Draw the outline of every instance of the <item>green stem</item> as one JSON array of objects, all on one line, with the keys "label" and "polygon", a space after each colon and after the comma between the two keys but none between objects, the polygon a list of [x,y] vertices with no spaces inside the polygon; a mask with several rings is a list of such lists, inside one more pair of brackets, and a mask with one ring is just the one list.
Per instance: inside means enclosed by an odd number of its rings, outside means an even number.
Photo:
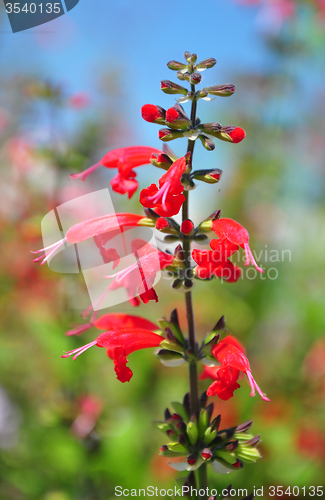
[{"label": "green stem", "polygon": [[[207,465],[208,464],[204,463],[198,468],[197,473],[197,477],[198,489],[204,489],[207,493],[208,483],[208,474]],[[206,500],[207,496],[206,494],[204,496],[200,496],[198,497],[204,500]]]}]

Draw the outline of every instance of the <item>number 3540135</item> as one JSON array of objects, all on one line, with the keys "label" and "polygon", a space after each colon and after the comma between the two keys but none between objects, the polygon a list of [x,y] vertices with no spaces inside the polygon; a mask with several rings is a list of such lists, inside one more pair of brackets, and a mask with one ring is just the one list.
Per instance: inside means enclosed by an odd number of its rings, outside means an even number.
[{"label": "number 3540135", "polygon": [[16,2],[14,3],[6,3],[6,11],[8,14],[15,13],[17,14],[22,13],[41,13],[39,14],[45,13],[49,14],[53,13],[58,14],[61,12],[61,5],[59,2],[53,3],[45,3],[47,4],[39,3],[31,3],[29,4],[25,3],[22,7],[20,2]]}]

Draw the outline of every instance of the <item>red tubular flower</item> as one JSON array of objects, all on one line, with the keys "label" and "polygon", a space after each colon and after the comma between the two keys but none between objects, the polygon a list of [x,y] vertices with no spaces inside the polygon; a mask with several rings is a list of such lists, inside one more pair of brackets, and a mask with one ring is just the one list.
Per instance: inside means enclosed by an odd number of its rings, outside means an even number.
[{"label": "red tubular flower", "polygon": [[196,271],[199,278],[204,279],[210,278],[213,275],[224,279],[228,282],[236,282],[239,278],[241,274],[241,270],[228,259],[233,253],[237,251],[239,247],[227,241],[211,240],[210,244],[211,250],[203,250],[193,249],[192,254],[193,260],[198,264]]},{"label": "red tubular flower", "polygon": [[153,208],[159,216],[170,217],[177,214],[185,200],[183,193],[184,188],[181,183],[180,179],[186,168],[186,159],[182,157],[172,164],[168,171],[163,175],[159,181],[159,190],[155,184],[151,184],[148,188],[142,190],[140,194],[140,202],[144,207]]},{"label": "red tubular flower", "polygon": [[233,337],[229,336],[217,343],[212,349],[212,353],[219,363],[220,363],[221,367],[216,367],[210,368],[206,367],[200,378],[211,378],[215,380],[208,389],[207,393],[209,397],[217,394],[220,398],[226,400],[233,396],[233,391],[240,387],[236,381],[240,371],[244,372],[247,376],[251,387],[251,397],[255,396],[255,388],[263,400],[270,401],[261,390],[254,379],[252,375],[248,359],[246,357],[239,343]]},{"label": "red tubular flower", "polygon": [[67,232],[65,238],[47,247],[32,253],[44,252],[44,255],[35,259],[34,262],[42,261],[41,266],[55,253],[55,251],[59,248],[66,242],[73,244],[79,243],[90,238],[99,237],[96,241],[101,243],[102,246],[110,239],[124,231],[140,225],[140,221],[147,219],[141,215],[126,213],[120,213],[116,214],[110,214],[85,221],[72,226]]},{"label": "red tubular flower", "polygon": [[138,182],[135,180],[136,174],[133,169],[136,167],[149,164],[152,154],[162,154],[162,151],[155,148],[140,146],[121,148],[113,150],[108,153],[95,165],[78,174],[74,174],[70,175],[71,178],[83,180],[95,170],[101,166],[108,168],[118,168],[118,174],[111,180],[111,184],[113,191],[123,194],[127,194],[130,199],[138,187]]},{"label": "red tubular flower", "polygon": [[131,328],[137,328],[149,330],[157,330],[158,328],[155,324],[148,320],[144,318],[138,316],[121,313],[112,313],[106,314],[96,319],[97,311],[91,316],[89,323],[73,328],[65,333],[69,336],[74,335],[78,335],[91,328],[91,327],[95,327],[101,330],[117,330]]},{"label": "red tubular flower", "polygon": [[213,243],[215,249],[220,243],[232,244],[234,249],[236,245],[237,247],[241,247],[245,250],[246,260],[245,265],[248,266],[251,262],[260,273],[264,272],[257,264],[251,250],[249,246],[249,235],[246,229],[237,222],[231,219],[226,218],[223,218],[212,221],[212,229],[215,233],[219,239],[218,242]]},{"label": "red tubular flower", "polygon": [[[120,272],[110,276],[106,276],[106,278],[114,278],[114,280],[109,286],[110,291],[121,287],[125,287],[127,292],[130,303],[134,306],[138,306],[140,303],[138,296],[145,304],[152,300],[158,301],[158,297],[153,287],[156,276],[159,271],[172,264],[174,256],[167,254],[147,245],[145,248],[146,254],[137,259],[137,262]],[[141,246],[143,246],[143,242],[141,242]]]},{"label": "red tubular flower", "polygon": [[128,328],[130,329],[114,330],[102,333],[97,339],[90,343],[79,348],[67,352],[61,357],[65,358],[73,356],[74,361],[81,354],[94,345],[106,348],[108,357],[114,361],[116,375],[118,380],[124,383],[130,381],[133,374],[131,370],[126,365],[128,361],[127,356],[135,351],[147,348],[158,347],[165,338],[147,329],[135,328]]}]

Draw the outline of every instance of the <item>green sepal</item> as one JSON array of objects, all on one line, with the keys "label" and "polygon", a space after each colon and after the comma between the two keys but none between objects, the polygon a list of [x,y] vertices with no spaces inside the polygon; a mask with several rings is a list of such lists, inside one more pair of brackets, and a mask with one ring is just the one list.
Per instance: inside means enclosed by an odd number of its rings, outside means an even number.
[{"label": "green sepal", "polygon": [[212,344],[210,345],[215,345],[213,344],[218,342],[216,341],[219,341],[219,334],[215,334],[217,333],[214,331],[213,331],[207,335],[204,340],[203,343],[205,346],[211,342],[215,339],[215,342]]},{"label": "green sepal", "polygon": [[171,443],[167,444],[168,450],[175,453],[179,453],[183,455],[186,454],[188,454],[188,449],[184,446],[176,442],[177,443]]},{"label": "green sepal", "polygon": [[186,410],[182,404],[178,402],[172,402],[171,405],[175,412],[176,413],[181,416],[184,421],[187,422],[189,421],[189,416]]},{"label": "green sepal", "polygon": [[184,348],[181,346],[169,341],[170,340],[165,339],[160,343],[160,347],[167,350],[179,353],[183,353],[184,352]]},{"label": "green sepal", "polygon": [[195,421],[190,421],[187,426],[187,434],[191,445],[195,445],[198,439],[199,434],[198,429],[197,423]]},{"label": "green sepal", "polygon": [[182,457],[188,453],[176,452],[169,450],[165,450],[163,451],[159,451],[159,455],[161,456],[168,457]]},{"label": "green sepal", "polygon": [[235,453],[231,453],[220,450],[217,450],[214,454],[214,455],[216,458],[220,458],[229,464],[231,464],[231,465],[236,462],[236,457]]},{"label": "green sepal", "polygon": [[209,424],[209,416],[206,410],[202,408],[199,414],[199,438],[203,440],[204,436]]},{"label": "green sepal", "polygon": [[211,427],[209,427],[205,432],[204,438],[204,442],[208,445],[212,443],[217,436],[217,433],[214,429],[212,432]]},{"label": "green sepal", "polygon": [[166,432],[169,430],[173,430],[172,426],[166,422],[162,422],[156,421],[152,423],[156,428],[165,433]]}]

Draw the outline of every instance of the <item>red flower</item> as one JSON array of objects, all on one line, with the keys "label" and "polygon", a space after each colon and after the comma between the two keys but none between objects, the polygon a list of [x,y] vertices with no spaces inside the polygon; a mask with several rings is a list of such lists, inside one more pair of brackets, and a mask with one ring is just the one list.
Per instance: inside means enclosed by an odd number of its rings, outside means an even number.
[{"label": "red flower", "polygon": [[150,163],[151,156],[155,153],[161,154],[162,152],[155,148],[140,146],[121,148],[113,150],[108,153],[95,165],[78,174],[73,174],[69,177],[73,178],[83,180],[95,170],[101,166],[108,168],[118,168],[118,174],[111,180],[111,184],[113,191],[123,194],[128,193],[128,197],[131,198],[138,186],[138,182],[135,180],[136,174],[133,169],[136,167]]},{"label": "red flower", "polygon": [[66,335],[70,336],[73,335],[78,335],[92,327],[102,330],[116,330],[132,328],[137,328],[151,330],[155,330],[159,328],[156,325],[150,321],[144,318],[137,316],[127,314],[123,313],[112,313],[106,314],[96,319],[97,311],[92,315],[89,323],[76,327],[66,332]]},{"label": "red flower", "polygon": [[185,199],[183,192],[184,188],[181,183],[180,179],[186,168],[186,159],[182,157],[172,164],[168,171],[163,175],[159,181],[159,190],[155,184],[151,184],[148,188],[142,190],[140,194],[140,202],[144,207],[153,208],[159,216],[170,217],[178,213]]},{"label": "red flower", "polygon": [[[42,261],[41,266],[55,253],[55,251],[59,248],[66,242],[73,244],[79,243],[90,238],[98,237],[96,245],[100,244],[103,245],[110,239],[124,231],[140,225],[142,220],[148,220],[144,217],[136,214],[122,213],[111,214],[84,221],[73,226],[67,231],[65,238],[47,247],[32,253],[44,252],[44,255],[35,259],[34,262]],[[50,252],[46,253],[47,249]]]},{"label": "red flower", "polygon": [[218,242],[214,243],[214,250],[218,245],[223,243],[228,245],[232,245],[232,249],[231,254],[235,251],[239,249],[239,246],[245,250],[246,260],[245,266],[248,266],[251,262],[260,273],[264,272],[257,264],[255,260],[251,250],[249,246],[249,235],[246,229],[237,222],[231,219],[226,218],[222,218],[216,220],[212,222],[212,229],[215,233],[219,239]]},{"label": "red flower", "polygon": [[158,301],[158,297],[153,287],[156,276],[159,271],[172,264],[175,257],[159,250],[147,244],[144,248],[144,242],[141,240],[136,240],[141,248],[142,256],[138,256],[136,248],[134,248],[134,252],[137,257],[137,262],[120,272],[110,276],[106,276],[106,278],[114,278],[114,280],[109,286],[109,290],[114,290],[121,287],[125,287],[127,292],[130,303],[134,306],[138,306],[140,302],[138,295],[145,304],[152,300]]},{"label": "red flower", "polygon": [[210,243],[211,250],[202,250],[194,249],[192,252],[192,256],[194,260],[198,265],[196,269],[196,272],[199,278],[204,279],[209,278],[213,275],[224,279],[228,282],[236,282],[239,278],[241,274],[241,270],[228,259],[233,253],[237,251],[239,247],[227,241],[219,240],[211,240]]},{"label": "red flower", "polygon": [[129,329],[114,330],[102,333],[97,339],[90,343],[79,348],[69,351],[61,357],[66,358],[73,355],[74,361],[81,354],[94,345],[106,348],[108,357],[114,361],[116,375],[118,380],[124,383],[130,381],[133,374],[131,370],[126,365],[128,361],[127,356],[135,351],[147,348],[158,347],[165,338],[147,329],[141,328],[127,328]]},{"label": "red flower", "polygon": [[236,382],[240,371],[244,372],[247,376],[251,387],[251,397],[255,395],[255,388],[263,400],[270,401],[261,390],[254,379],[251,372],[249,362],[244,353],[242,347],[237,340],[230,336],[216,344],[212,349],[212,353],[222,367],[205,367],[200,379],[211,378],[216,380],[208,387],[207,396],[218,395],[221,399],[226,400],[233,396],[233,392],[241,386]]}]

